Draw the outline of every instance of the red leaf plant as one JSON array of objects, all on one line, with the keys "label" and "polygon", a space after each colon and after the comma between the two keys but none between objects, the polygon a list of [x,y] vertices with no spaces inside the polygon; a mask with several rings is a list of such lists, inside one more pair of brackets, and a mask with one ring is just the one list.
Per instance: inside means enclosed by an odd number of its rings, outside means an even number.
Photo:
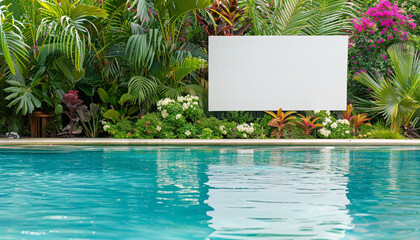
[{"label": "red leaf plant", "polygon": [[275,137],[274,136],[278,139],[283,136],[284,136],[283,130],[286,126],[287,125],[291,125],[295,126],[295,124],[291,122],[290,121],[297,118],[294,116],[290,116],[295,113],[297,113],[295,111],[291,111],[284,113],[282,112],[282,108],[280,108],[277,113],[277,114],[274,113],[269,111],[265,111],[265,112],[273,117],[273,119],[268,123],[268,127],[269,126],[277,128],[275,129],[271,132],[271,137]]},{"label": "red leaf plant", "polygon": [[70,121],[70,137],[72,137],[72,133],[73,125],[74,122],[73,115],[78,106],[83,103],[83,100],[79,99],[78,92],[79,91],[68,91],[68,93],[64,95],[64,98],[61,102],[65,104],[68,110],[69,111],[63,111],[63,113],[67,115],[69,117]]},{"label": "red leaf plant", "polygon": [[[303,131],[304,134],[308,136],[307,137],[308,139],[311,133],[311,132],[317,128],[323,127],[323,125],[321,124],[316,124],[315,122],[321,118],[322,117],[320,117],[315,118],[316,117],[314,116],[304,116],[299,114],[300,119],[297,122],[299,126]],[[312,120],[313,117],[314,119]]]},{"label": "red leaf plant", "polygon": [[346,111],[342,111],[341,114],[341,119],[345,119],[349,121],[350,122],[352,118],[352,115],[354,108],[352,104],[348,104],[347,107]]},{"label": "red leaf plant", "polygon": [[368,126],[371,126],[371,124],[366,122],[370,120],[370,118],[366,118],[367,114],[365,113],[363,114],[354,115],[351,119],[351,121],[354,127],[354,135],[356,135],[357,131],[360,126],[364,124]]},{"label": "red leaf plant", "polygon": [[205,19],[197,15],[197,19],[203,26],[205,30],[209,36],[217,35],[236,36],[242,35],[252,24],[248,22],[245,17],[246,13],[246,8],[242,7],[238,7],[237,0],[215,0],[210,8],[208,9],[214,21]]}]

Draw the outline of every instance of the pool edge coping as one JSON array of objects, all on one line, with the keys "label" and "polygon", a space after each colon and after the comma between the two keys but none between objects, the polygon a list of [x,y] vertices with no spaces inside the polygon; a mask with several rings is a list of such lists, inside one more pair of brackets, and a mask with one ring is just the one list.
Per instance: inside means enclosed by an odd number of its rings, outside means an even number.
[{"label": "pool edge coping", "polygon": [[210,146],[420,146],[420,139],[335,139],[124,139],[102,138],[24,138],[20,139],[0,139],[0,146],[42,145],[65,145],[88,146],[181,146],[192,145],[201,146],[205,145]]}]

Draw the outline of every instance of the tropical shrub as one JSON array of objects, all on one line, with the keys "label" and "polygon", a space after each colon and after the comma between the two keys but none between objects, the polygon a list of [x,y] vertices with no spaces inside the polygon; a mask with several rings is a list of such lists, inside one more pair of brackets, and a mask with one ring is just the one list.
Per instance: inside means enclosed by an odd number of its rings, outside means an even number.
[{"label": "tropical shrub", "polygon": [[233,121],[241,124],[244,123],[248,123],[253,121],[254,119],[251,113],[250,112],[238,111],[228,111],[230,112],[222,113],[222,119],[228,121]]},{"label": "tropical shrub", "polygon": [[[209,117],[211,118],[201,118],[201,119],[197,121],[197,127],[199,131],[200,131],[202,135],[205,129],[208,129],[212,130],[212,136],[214,136],[216,138],[222,138],[225,134],[226,136],[227,132],[224,128],[223,121],[218,119],[214,117]],[[210,132],[207,130],[206,130],[206,132]]]},{"label": "tropical shrub", "polygon": [[315,118],[315,116],[304,116],[299,114],[299,118],[300,117],[297,121],[299,127],[303,130],[303,134],[307,136],[308,139],[312,131],[316,130],[317,128],[324,127],[322,126],[324,125],[315,123],[316,121],[320,119],[320,117]]},{"label": "tropical shrub", "polygon": [[[364,13],[360,19],[352,19],[353,27],[351,34],[349,46],[349,71],[348,76],[351,81],[357,73],[368,72],[386,76],[390,74],[391,70],[391,61],[387,52],[388,47],[396,43],[400,43],[407,42],[412,34],[411,32],[417,27],[410,15],[407,15],[404,9],[400,8],[397,3],[392,4],[387,0],[380,0],[378,4],[370,8]],[[370,89],[359,85],[358,82],[350,81],[349,93],[349,97],[353,100],[358,97],[362,97],[369,93]]]},{"label": "tropical shrub", "polygon": [[118,121],[114,124],[107,122],[103,122],[103,130],[107,132],[113,136],[115,138],[134,138],[133,134],[135,127],[133,123],[129,120],[126,119]]},{"label": "tropical shrub", "polygon": [[338,120],[331,116],[330,111],[315,111],[315,116],[320,119],[317,122],[321,124],[323,127],[318,130],[317,135],[322,138],[332,138],[337,139],[348,138],[351,136],[351,132],[350,123],[347,119],[340,119]]},{"label": "tropical shrub", "polygon": [[197,15],[197,19],[202,25],[206,32],[210,36],[219,35],[234,36],[232,35],[238,36],[243,34],[251,25],[246,17],[246,11],[244,7],[239,7],[237,0],[215,0],[212,5],[207,11],[210,12],[206,15],[210,17],[207,21],[206,19]]},{"label": "tropical shrub", "polygon": [[66,106],[68,110],[67,111],[63,111],[63,113],[67,115],[69,119],[69,129],[70,137],[72,137],[73,129],[73,123],[77,121],[75,118],[76,116],[74,115],[77,109],[83,102],[83,100],[79,99],[78,92],[79,91],[68,91],[68,93],[64,95],[64,97],[62,101]]},{"label": "tropical shrub", "polygon": [[197,127],[192,123],[187,123],[178,128],[177,127],[176,134],[177,132],[177,137],[181,139],[192,138],[197,138],[199,134]]},{"label": "tropical shrub", "polygon": [[358,131],[358,129],[361,125],[365,125],[370,126],[371,124],[366,121],[368,121],[371,119],[366,117],[367,115],[365,112],[364,114],[360,114],[352,116],[351,121],[351,123],[353,127],[354,135],[356,135]]},{"label": "tropical shrub", "polygon": [[355,79],[372,90],[372,100],[368,100],[362,101],[363,105],[359,108],[368,113],[375,115],[382,115],[387,123],[391,125],[391,130],[397,132],[403,126],[408,126],[412,120],[419,117],[420,90],[418,90],[420,85],[420,57],[413,47],[399,44],[392,46],[387,50],[392,62],[392,72],[387,76],[380,76],[379,74],[363,72],[357,74]]},{"label": "tropical shrub", "polygon": [[296,124],[290,121],[296,119],[296,117],[291,115],[297,112],[293,111],[290,111],[285,113],[284,114],[281,107],[275,115],[275,113],[268,111],[264,111],[273,117],[271,121],[267,125],[275,128],[271,133],[271,137],[275,137],[278,139],[283,136],[284,136],[283,130],[286,126],[287,125],[294,125]]},{"label": "tropical shrub", "polygon": [[159,136],[160,135],[163,128],[163,124],[161,120],[161,118],[158,113],[150,113],[143,116],[136,122],[135,123],[135,127],[133,130],[132,134],[134,138],[147,139],[151,139]]}]

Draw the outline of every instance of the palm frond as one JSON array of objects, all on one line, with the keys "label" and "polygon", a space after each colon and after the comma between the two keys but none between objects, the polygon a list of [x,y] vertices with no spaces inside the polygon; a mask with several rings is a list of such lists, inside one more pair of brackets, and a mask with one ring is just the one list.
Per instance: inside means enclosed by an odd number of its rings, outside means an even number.
[{"label": "palm frond", "polygon": [[205,68],[207,66],[207,62],[205,60],[197,58],[191,57],[187,57],[181,62],[177,62],[172,74],[176,83],[178,83],[182,80],[189,74],[194,71]]},{"label": "palm frond", "polygon": [[52,3],[45,0],[38,0],[41,6],[40,12],[44,18],[42,20],[37,31],[37,38],[43,37],[45,40],[41,48],[42,49],[45,43],[49,44],[53,43],[53,47],[58,49],[64,53],[72,62],[79,72],[83,67],[87,46],[90,46],[91,38],[90,30],[86,25],[90,25],[93,29],[97,29],[90,19],[101,18],[107,16],[107,13],[98,7],[88,6],[81,4],[77,5],[78,1],[72,4],[67,0],[63,0],[59,3],[55,1]]},{"label": "palm frond", "polygon": [[129,94],[137,98],[137,99],[139,103],[143,102],[146,98],[152,95],[157,92],[159,82],[158,81],[158,80],[152,77],[151,78],[147,78],[142,76],[134,76],[136,77],[132,77],[130,81],[128,86],[129,92]]},{"label": "palm frond", "polygon": [[[7,6],[1,5],[2,1],[0,1],[0,59],[3,57],[5,61],[12,74],[15,74],[17,70],[15,66],[22,68],[25,64],[27,60],[28,54],[28,50],[29,46],[25,42],[20,28],[23,28],[23,24],[18,21],[14,19],[13,15],[8,11]],[[4,64],[0,64],[0,67]]]},{"label": "palm frond", "polygon": [[309,21],[310,25],[304,31],[309,35],[339,35],[343,34],[343,30],[350,29],[351,27],[350,19],[355,18],[356,16],[356,12],[354,8],[354,4],[349,2],[346,0],[317,0],[312,2],[312,4],[308,4],[309,8],[314,10],[314,14]]},{"label": "palm frond", "polygon": [[160,56],[161,52],[162,36],[158,29],[151,29],[145,34],[140,34],[132,35],[128,40],[126,48],[126,52],[128,60],[137,68],[143,68],[150,69],[155,58],[156,57]]}]

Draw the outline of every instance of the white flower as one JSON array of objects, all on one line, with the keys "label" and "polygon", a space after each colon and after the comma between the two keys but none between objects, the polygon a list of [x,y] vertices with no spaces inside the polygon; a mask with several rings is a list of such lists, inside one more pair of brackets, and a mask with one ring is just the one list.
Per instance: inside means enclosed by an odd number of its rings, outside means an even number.
[{"label": "white flower", "polygon": [[183,116],[181,114],[177,114],[176,117],[177,120],[181,118]]},{"label": "white flower", "polygon": [[162,99],[157,102],[157,106],[159,107],[168,105],[170,103],[174,103],[175,101],[169,98],[164,98],[166,99]]},{"label": "white flower", "polygon": [[183,103],[182,108],[185,112],[186,108],[187,110],[189,106],[189,103]]},{"label": "white flower", "polygon": [[179,96],[177,99],[178,102],[183,102],[184,101],[184,97],[183,96]]},{"label": "white flower", "polygon": [[103,131],[107,131],[108,128],[109,130],[110,126],[111,125],[104,125],[103,129],[105,130]]},{"label": "white flower", "polygon": [[224,127],[226,126],[222,125],[220,126],[219,127],[220,131],[224,131]]},{"label": "white flower", "polygon": [[185,134],[187,136],[191,135],[191,133],[188,129],[187,131],[186,129]]},{"label": "white flower", "polygon": [[326,128],[321,128],[319,131],[321,135],[326,136],[324,137],[328,137],[330,135],[331,131],[329,130],[324,129]]},{"label": "white flower", "polygon": [[350,125],[350,122],[346,119],[341,119],[336,121],[341,124]]},{"label": "white flower", "polygon": [[317,114],[321,111],[319,110],[314,110],[314,113]]},{"label": "white flower", "polygon": [[243,136],[245,138],[247,138],[247,134],[244,133]]},{"label": "white flower", "polygon": [[348,130],[345,131],[346,134],[350,134],[350,131]]},{"label": "white flower", "polygon": [[157,126],[156,128],[159,133],[162,129],[160,126]]},{"label": "white flower", "polygon": [[253,125],[251,122],[251,125],[250,125],[246,123],[238,125],[237,126],[237,130],[240,132],[245,132],[249,134],[253,133],[254,131]]},{"label": "white flower", "polygon": [[165,109],[161,112],[162,118],[166,118],[169,114],[167,113],[166,109]]},{"label": "white flower", "polygon": [[330,111],[328,110],[325,112],[329,115],[330,115]]},{"label": "white flower", "polygon": [[327,124],[332,122],[333,121],[329,118],[325,118],[323,123],[321,124],[324,126],[328,125]]},{"label": "white flower", "polygon": [[333,128],[333,129],[337,127],[337,123],[335,122],[331,124],[331,128]]},{"label": "white flower", "polygon": [[198,105],[198,102],[193,102],[194,105]]}]

